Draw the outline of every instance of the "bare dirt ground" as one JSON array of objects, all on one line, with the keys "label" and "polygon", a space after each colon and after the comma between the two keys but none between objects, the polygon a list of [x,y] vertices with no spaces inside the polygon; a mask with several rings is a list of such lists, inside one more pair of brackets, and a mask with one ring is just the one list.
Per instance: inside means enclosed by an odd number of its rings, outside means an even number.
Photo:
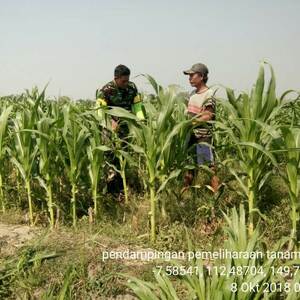
[{"label": "bare dirt ground", "polygon": [[0,257],[9,255],[13,254],[16,250],[22,246],[28,241],[35,237],[37,232],[37,229],[31,227],[26,225],[15,225],[0,223]]},{"label": "bare dirt ground", "polygon": [[[19,248],[23,246],[29,242],[34,240],[39,237],[39,233],[40,231],[38,227],[31,227],[27,225],[17,224],[7,224],[0,222],[0,261],[10,256],[15,254]],[[116,297],[111,297],[106,299],[117,300],[134,300],[138,298],[128,294],[124,294]],[[134,267],[145,264],[145,262],[141,261],[128,261],[123,263],[129,266],[134,265]],[[99,245],[100,247],[107,250],[111,250],[105,242],[109,243],[109,241],[105,241]],[[124,246],[115,247],[114,251],[125,251],[126,249],[125,244]],[[88,274],[92,276],[93,271],[98,271],[96,270],[90,270],[94,268],[89,264]],[[56,234],[61,234],[61,232],[57,233],[53,232],[52,235],[55,237]],[[74,249],[78,248],[75,241]],[[67,234],[63,236],[66,238],[68,236]],[[150,248],[146,250],[151,250]]]}]

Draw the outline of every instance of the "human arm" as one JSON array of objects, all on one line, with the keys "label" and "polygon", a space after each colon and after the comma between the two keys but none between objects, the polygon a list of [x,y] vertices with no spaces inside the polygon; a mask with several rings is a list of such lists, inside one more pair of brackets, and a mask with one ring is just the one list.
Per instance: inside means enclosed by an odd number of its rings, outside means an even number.
[{"label": "human arm", "polygon": [[[111,106],[113,105],[112,100],[113,94],[114,96],[115,91],[114,86],[109,83],[100,89],[97,89],[96,94],[96,106],[99,107],[104,107]],[[114,116],[112,116],[111,123],[111,127],[113,131],[117,131],[118,127],[118,118]]]},{"label": "human arm", "polygon": [[145,119],[145,115],[143,109],[143,103],[142,103],[140,95],[137,95],[134,100],[134,102],[132,106],[132,110],[135,115],[136,115],[138,119],[143,120]]},{"label": "human arm", "polygon": [[204,122],[213,120],[215,117],[215,113],[216,101],[214,97],[209,97],[211,98],[206,99],[203,105],[202,106],[201,111],[199,115],[196,120],[200,122]]},{"label": "human arm", "polygon": [[111,100],[112,97],[114,93],[114,89],[113,88],[110,84],[106,84],[106,85],[101,88],[102,89],[97,89],[96,94],[96,103],[100,106],[108,106],[112,105]]},{"label": "human arm", "polygon": [[210,107],[205,108],[202,112],[200,117],[198,118],[197,119],[197,120],[202,121],[208,121],[213,120],[213,118],[215,114],[214,110],[212,106],[208,106]]},{"label": "human arm", "polygon": [[136,115],[138,119],[143,120],[145,119],[145,114],[143,110],[143,105],[141,95],[139,94],[137,89],[135,85],[134,84],[135,92],[134,97],[131,110]]}]

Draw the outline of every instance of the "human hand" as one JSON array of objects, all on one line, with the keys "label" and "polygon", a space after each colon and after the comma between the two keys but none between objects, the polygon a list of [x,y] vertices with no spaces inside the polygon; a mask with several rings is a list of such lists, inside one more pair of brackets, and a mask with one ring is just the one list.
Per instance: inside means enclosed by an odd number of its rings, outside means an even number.
[{"label": "human hand", "polygon": [[118,129],[118,125],[119,127],[117,120],[116,122],[113,118],[112,120],[112,125],[111,123],[112,127],[112,130],[116,132]]}]

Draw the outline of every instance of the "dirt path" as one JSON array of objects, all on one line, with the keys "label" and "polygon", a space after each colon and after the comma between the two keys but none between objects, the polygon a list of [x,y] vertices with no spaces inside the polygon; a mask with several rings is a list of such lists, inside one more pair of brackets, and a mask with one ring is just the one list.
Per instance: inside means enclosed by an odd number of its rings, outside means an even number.
[{"label": "dirt path", "polygon": [[0,257],[13,254],[14,252],[26,242],[33,238],[36,234],[37,229],[29,227],[30,226],[24,225],[15,225],[0,223]]}]

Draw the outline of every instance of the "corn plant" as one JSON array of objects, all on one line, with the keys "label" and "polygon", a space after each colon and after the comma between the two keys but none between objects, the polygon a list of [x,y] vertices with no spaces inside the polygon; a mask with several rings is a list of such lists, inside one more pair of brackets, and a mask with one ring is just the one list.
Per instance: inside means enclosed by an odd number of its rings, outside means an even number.
[{"label": "corn plant", "polygon": [[[115,156],[118,160],[119,164],[119,170],[116,165],[108,163],[108,165],[121,175],[124,192],[125,200],[125,204],[129,204],[127,183],[126,174],[126,168],[129,162],[132,166],[136,166],[136,162],[131,158],[129,149],[127,148],[128,141],[126,141],[129,137],[120,137],[117,133],[112,130],[111,126],[107,126],[106,129],[110,131],[111,145],[111,151]],[[130,113],[124,109],[116,107],[111,108],[113,109],[107,110],[103,110],[101,112],[106,114],[101,116],[105,119],[105,123],[101,123],[107,125],[111,123],[111,116],[115,116],[119,118],[120,123],[128,122],[132,122],[137,123],[139,120],[134,114]]]},{"label": "corn plant", "polygon": [[[191,135],[192,124],[192,120],[188,120],[188,116],[186,114],[186,107],[181,94],[175,87],[170,87],[169,93],[174,96],[173,97],[163,93],[163,87],[158,88],[160,92],[157,96],[158,104],[155,109],[149,102],[145,105],[148,111],[148,115],[155,119],[159,111],[166,111],[159,122],[159,130],[163,128],[160,135],[158,143],[163,150],[157,169],[158,184],[159,184],[158,194],[164,193],[169,193],[169,187],[171,186],[171,182],[174,182],[183,171],[183,170],[192,168],[188,161],[189,140]],[[162,219],[165,220],[167,216],[166,207],[166,197],[160,197],[160,206]],[[173,128],[174,130],[173,134],[169,135]],[[164,144],[165,140],[168,142]]]},{"label": "corn plant", "polygon": [[277,167],[277,162],[272,152],[271,142],[274,138],[278,138],[278,129],[274,120],[283,105],[283,99],[289,91],[284,93],[281,98],[277,98],[275,92],[275,76],[272,68],[270,65],[271,77],[268,86],[264,93],[265,83],[264,64],[260,66],[258,77],[255,85],[250,94],[243,92],[237,98],[234,94],[233,90],[229,88],[226,89],[228,101],[220,101],[220,103],[228,113],[228,121],[220,122],[216,122],[216,128],[223,130],[229,139],[229,145],[236,156],[236,160],[230,157],[229,161],[230,170],[237,180],[248,200],[249,224],[249,232],[253,234],[255,213],[260,213],[257,207],[257,202],[259,198],[259,193],[272,171],[273,166]]},{"label": "corn plant", "polygon": [[[176,107],[176,101],[178,100],[172,91],[165,91],[161,90],[158,98],[161,103],[165,103],[167,105],[160,105],[157,109],[147,110],[148,119],[146,124],[140,124],[137,126],[131,126],[131,131],[135,140],[135,144],[133,149],[139,153],[144,157],[149,178],[149,184],[151,209],[150,213],[151,233],[151,239],[154,243],[155,240],[157,205],[159,201],[159,193],[165,189],[170,181],[178,177],[183,170],[182,161],[187,158],[187,148],[186,139],[191,129],[191,121],[186,119],[178,121],[174,119],[174,115]],[[165,203],[161,201],[161,214],[164,219],[166,216]]]},{"label": "corn plant", "polygon": [[88,145],[86,149],[87,153],[88,163],[88,168],[89,176],[91,184],[92,195],[94,206],[94,214],[96,219],[101,215],[102,209],[102,204],[99,198],[99,191],[98,193],[100,179],[103,175],[103,171],[105,163],[105,152],[110,150],[109,146],[103,145],[103,135],[102,128],[97,124],[98,118],[94,119],[96,120],[91,121],[89,129],[91,133],[88,138]]},{"label": "corn plant", "polygon": [[54,213],[53,206],[54,208],[53,195],[53,183],[55,178],[56,170],[57,172],[55,162],[57,163],[57,157],[58,157],[56,149],[57,145],[56,146],[55,134],[57,129],[55,125],[56,120],[52,119],[48,117],[42,117],[37,123],[37,146],[39,150],[39,169],[41,176],[38,178],[41,186],[45,189],[47,196],[47,205],[49,214],[50,222],[50,228],[52,229],[54,226]]},{"label": "corn plant", "polygon": [[119,168],[115,165],[108,163],[108,165],[112,168],[118,173],[119,173],[122,180],[122,183],[124,192],[125,204],[129,204],[128,189],[126,171],[129,163],[131,167],[137,167],[137,165],[133,158],[131,157],[132,151],[130,152],[131,149],[129,149],[127,144],[126,137],[122,138],[119,137],[117,133],[113,132],[112,131],[111,144],[111,150],[118,161]]},{"label": "corn plant", "polygon": [[[177,121],[174,116],[179,102],[184,100],[178,98],[176,93],[172,89],[166,90],[159,88],[155,81],[150,77],[155,88],[158,92],[157,98],[158,106],[156,107],[150,103],[145,103],[147,118],[146,122],[139,121],[135,116],[120,108],[113,108],[106,113],[125,118],[129,123],[130,132],[133,139],[130,145],[134,151],[143,157],[146,167],[150,197],[150,237],[152,242],[155,242],[157,226],[156,222],[157,214],[157,207],[159,199],[158,194],[165,189],[169,181],[177,177],[182,171],[182,166],[178,162],[182,162],[187,155],[187,145],[186,137],[192,128],[191,124],[191,120],[186,119]],[[163,214],[166,212],[162,209]]]},{"label": "corn plant", "polygon": [[[96,112],[99,125],[106,130],[106,134],[108,132],[111,139],[111,150],[117,159],[119,163],[119,170],[115,165],[107,163],[118,173],[119,173],[122,179],[123,188],[124,190],[125,204],[128,204],[129,201],[128,196],[128,191],[126,175],[126,168],[128,164],[128,156],[125,147],[123,139],[124,137],[126,140],[126,136],[121,138],[119,134],[112,129],[112,119],[108,110],[108,107],[99,105],[101,104],[96,103]],[[119,124],[119,128],[123,126],[123,124]],[[117,112],[120,113],[124,117],[121,112]],[[131,162],[133,161],[129,158]],[[122,123],[124,122],[119,122]]]},{"label": "corn plant", "polygon": [[76,119],[77,115],[75,114],[74,109],[71,105],[68,105],[63,108],[64,120],[64,125],[62,134],[63,138],[66,148],[66,156],[59,150],[59,154],[63,163],[65,167],[66,173],[71,185],[71,207],[72,212],[73,226],[76,227],[77,220],[76,205],[76,195],[78,192],[78,183],[81,172],[82,167],[86,154],[85,148],[87,140],[90,134],[85,126],[81,121]]},{"label": "corn plant", "polygon": [[41,113],[42,115],[42,110],[40,106],[45,100],[45,88],[40,94],[37,88],[33,88],[31,92],[27,90],[22,110],[18,111],[13,121],[14,127],[14,145],[9,151],[12,163],[16,166],[22,177],[25,182],[25,186],[27,193],[29,212],[29,216],[30,224],[33,225],[33,209],[31,185],[31,181],[35,172],[36,160],[38,151],[35,134],[33,132],[36,128],[36,123]]},{"label": "corn plant", "polygon": [[13,164],[17,167],[25,183],[25,187],[27,192],[28,205],[29,209],[29,216],[30,224],[33,225],[33,208],[31,190],[31,182],[33,175],[33,170],[35,166],[38,149],[35,141],[34,134],[28,130],[34,129],[34,125],[32,116],[32,112],[28,109],[18,112],[15,119],[13,120],[15,133],[14,140],[14,148],[11,152],[11,160]]},{"label": "corn plant", "polygon": [[299,221],[299,201],[300,179],[300,128],[283,126],[279,129],[281,129],[281,138],[277,139],[275,144],[279,149],[273,151],[279,151],[279,153],[283,153],[286,162],[285,165],[285,172],[281,172],[282,177],[284,180],[289,190],[289,195],[291,203],[291,209],[290,216],[292,224],[290,244],[289,245],[289,249],[291,250],[294,244],[298,239],[298,234],[297,230]]},{"label": "corn plant", "polygon": [[13,106],[9,106],[9,107],[3,109],[3,110],[0,116],[0,201],[3,214],[5,211],[5,200],[3,188],[3,184],[4,158],[6,153],[7,147],[6,139],[8,120],[9,116],[12,110]]},{"label": "corn plant", "polygon": [[[158,300],[162,299],[169,300],[179,300],[180,298],[171,281],[165,273],[160,274],[157,270],[154,273],[156,283],[147,282],[139,279],[135,277],[128,277],[128,281],[127,285],[139,299],[144,300]],[[194,298],[188,298],[191,299],[196,299]]]},{"label": "corn plant", "polygon": [[[182,276],[192,298],[193,299],[242,299],[246,300],[255,299],[269,299],[268,296],[279,296],[277,292],[272,292],[267,295],[264,294],[264,283],[272,282],[275,279],[273,275],[272,268],[277,263],[275,259],[267,259],[265,255],[261,258],[237,258],[233,259],[229,258],[214,260],[211,266],[209,262],[206,266],[201,260],[195,259],[190,263],[199,270],[199,274]],[[224,248],[231,252],[242,252],[253,253],[258,250],[264,253],[264,248],[260,239],[259,226],[257,226],[251,236],[247,233],[247,225],[244,207],[240,205],[239,213],[234,207],[229,215],[224,214],[227,225],[223,228],[227,238],[224,243]],[[212,269],[216,266],[215,270],[221,270],[222,267],[228,270],[245,270],[248,268],[258,270],[257,272],[233,272],[229,274],[222,274],[219,271],[207,272],[208,268]],[[245,284],[249,285],[253,284],[258,286],[258,290],[254,291],[250,289],[245,292],[240,288]],[[283,239],[275,245],[274,251],[279,251],[287,240]]]},{"label": "corn plant", "polygon": [[291,90],[290,90],[288,94],[292,93],[295,96],[291,98],[293,99],[287,99],[284,104],[280,113],[281,114],[278,114],[276,118],[278,123],[284,125],[289,125],[293,127],[296,126],[300,126],[300,96],[299,92]]},{"label": "corn plant", "polygon": [[[278,282],[282,279],[276,277],[273,272],[273,268],[279,263],[276,259],[267,258],[264,254],[263,258],[252,258],[232,259],[229,257],[223,260],[219,259],[213,261],[213,266],[209,263],[205,263],[200,259],[190,259],[185,265],[176,261],[171,261],[171,264],[179,270],[187,270],[191,268],[192,272],[186,272],[181,275],[175,276],[174,280],[182,282],[180,286],[185,288],[186,299],[213,300],[218,299],[227,300],[241,300],[266,299],[275,298],[280,296],[280,291],[271,291],[267,293],[264,292],[265,288],[264,284],[270,282]],[[260,239],[259,227],[256,227],[251,237],[248,234],[247,229],[246,216],[243,206],[240,206],[239,214],[235,208],[231,210],[231,215],[224,215],[228,225],[224,229],[228,237],[223,247],[230,251],[245,252],[263,251]],[[182,299],[176,289],[173,282],[165,271],[154,269],[154,282],[150,282],[144,281],[132,276],[124,276],[129,279],[127,284],[141,300],[152,299]],[[284,238],[275,245],[274,251],[280,251],[288,239]],[[243,285],[253,286],[257,285],[257,289],[241,290]],[[190,252],[195,250],[188,238],[188,248]],[[232,272],[224,275],[220,271],[225,269]],[[252,268],[257,270],[257,272],[245,271]],[[231,271],[240,267],[241,272]]]},{"label": "corn plant", "polygon": [[[300,274],[298,271],[294,276],[293,280],[289,282],[290,284],[290,289],[286,296],[285,300],[298,300],[299,298],[299,290]],[[285,283],[284,281],[283,284]]]}]

